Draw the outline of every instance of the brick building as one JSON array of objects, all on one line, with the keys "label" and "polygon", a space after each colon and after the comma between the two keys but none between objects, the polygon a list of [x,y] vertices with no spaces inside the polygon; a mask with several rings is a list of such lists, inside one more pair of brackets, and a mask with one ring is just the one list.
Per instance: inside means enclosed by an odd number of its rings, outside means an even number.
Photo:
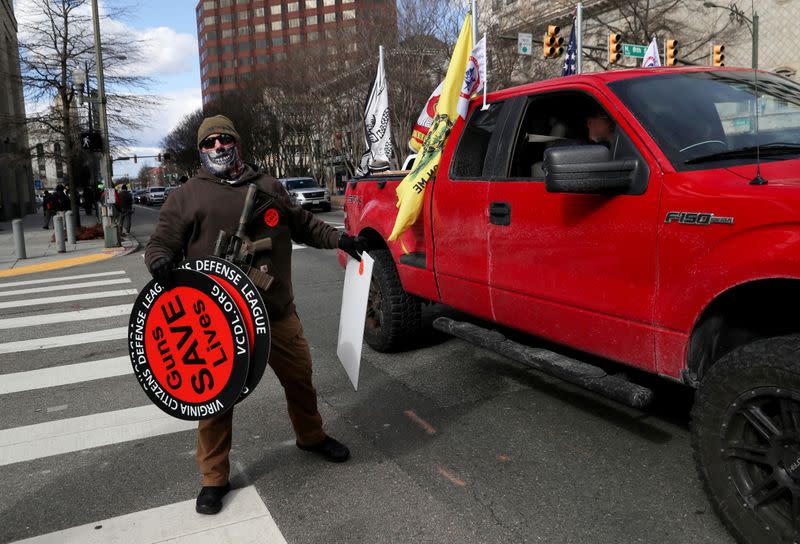
[{"label": "brick building", "polygon": [[394,21],[397,12],[393,1],[384,0],[200,0],[196,8],[203,105],[217,100],[222,92],[244,87],[258,75],[264,75],[286,66],[290,51],[303,49],[319,51],[331,55],[346,55],[355,52],[358,47],[357,25],[360,20],[367,20],[379,13],[382,19],[389,15]]},{"label": "brick building", "polygon": [[6,221],[35,211],[33,184],[29,165],[25,156],[28,145],[28,140],[25,122],[25,111],[21,79],[17,37],[17,24],[11,0],[0,0],[0,221]]}]

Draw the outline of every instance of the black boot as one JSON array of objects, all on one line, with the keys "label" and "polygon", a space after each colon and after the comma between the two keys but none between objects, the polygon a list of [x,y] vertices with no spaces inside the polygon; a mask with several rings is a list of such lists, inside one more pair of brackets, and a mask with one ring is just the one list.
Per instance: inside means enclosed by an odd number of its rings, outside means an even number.
[{"label": "black boot", "polygon": [[228,482],[223,486],[203,486],[196,500],[196,513],[205,514],[211,515],[216,514],[222,509],[222,499],[230,490],[230,484]]},{"label": "black boot", "polygon": [[332,462],[344,462],[348,460],[350,455],[350,451],[346,446],[330,436],[326,436],[324,440],[318,444],[310,446],[304,446],[296,442],[297,447],[305,451],[309,451],[315,453]]}]

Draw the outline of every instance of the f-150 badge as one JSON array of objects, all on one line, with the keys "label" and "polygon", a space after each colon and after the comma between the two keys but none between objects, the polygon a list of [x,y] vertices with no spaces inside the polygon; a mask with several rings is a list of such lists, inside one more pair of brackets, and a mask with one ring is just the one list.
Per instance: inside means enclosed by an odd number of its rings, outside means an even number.
[{"label": "f-150 badge", "polygon": [[688,225],[696,225],[705,226],[713,224],[726,224],[731,225],[735,222],[733,217],[726,217],[716,216],[712,213],[698,212],[680,212],[674,211],[666,213],[665,222],[667,224],[675,222]]}]

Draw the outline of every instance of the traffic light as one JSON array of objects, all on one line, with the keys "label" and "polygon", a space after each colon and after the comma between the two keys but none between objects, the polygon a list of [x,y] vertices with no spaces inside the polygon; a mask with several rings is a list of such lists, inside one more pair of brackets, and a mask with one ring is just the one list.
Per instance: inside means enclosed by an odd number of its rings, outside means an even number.
[{"label": "traffic light", "polygon": [[621,51],[622,47],[621,40],[621,34],[613,32],[610,32],[608,39],[608,58],[609,64],[615,64],[620,61],[622,55]]},{"label": "traffic light", "polygon": [[713,44],[712,47],[712,65],[716,67],[720,67],[725,65],[724,61],[725,57],[724,52],[725,46],[721,44]]},{"label": "traffic light", "polygon": [[138,159],[137,155],[135,155],[134,154],[133,159],[134,164],[136,164]]},{"label": "traffic light", "polygon": [[162,155],[160,152],[157,156],[157,162],[162,162]]},{"label": "traffic light", "polygon": [[665,66],[673,66],[676,64],[678,51],[678,41],[674,39],[669,39],[666,41],[665,62]]},{"label": "traffic light", "polygon": [[556,25],[549,25],[546,33],[543,38],[543,54],[544,58],[556,58],[562,54],[564,50],[563,45],[563,37],[559,36],[560,31],[560,27]]}]

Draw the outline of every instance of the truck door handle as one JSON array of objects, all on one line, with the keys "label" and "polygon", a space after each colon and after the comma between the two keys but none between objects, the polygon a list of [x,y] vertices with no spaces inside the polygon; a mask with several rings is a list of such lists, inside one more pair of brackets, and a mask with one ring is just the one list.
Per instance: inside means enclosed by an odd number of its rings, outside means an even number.
[{"label": "truck door handle", "polygon": [[510,225],[511,221],[511,207],[510,203],[504,202],[492,202],[489,207],[490,223],[495,225],[506,226]]}]

